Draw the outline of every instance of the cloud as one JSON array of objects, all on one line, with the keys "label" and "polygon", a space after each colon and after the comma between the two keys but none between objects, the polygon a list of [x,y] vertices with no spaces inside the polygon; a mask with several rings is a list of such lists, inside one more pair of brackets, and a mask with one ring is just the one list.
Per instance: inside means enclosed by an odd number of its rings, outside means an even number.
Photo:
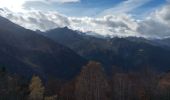
[{"label": "cloud", "polygon": [[170,37],[170,5],[166,5],[162,7],[163,8],[158,9],[150,15],[143,21],[140,24],[139,22],[140,27],[136,30],[140,33],[144,35],[146,35],[150,37],[155,37],[159,38],[162,37],[160,38]]},{"label": "cloud", "polygon": [[5,9],[0,10],[0,15],[1,15],[22,26],[26,28],[34,30],[38,29],[44,31],[60,27],[64,27],[66,26],[74,30],[79,30],[79,31],[96,33],[105,36],[109,36],[107,35],[114,36],[126,37],[129,36],[139,36],[151,38],[161,38],[170,37],[170,5],[166,5],[156,10],[150,14],[145,18],[143,20],[139,20],[132,17],[131,15],[127,14],[106,15],[102,17],[95,18],[89,17],[69,17],[56,12],[49,11],[43,12],[45,11],[31,11],[19,13],[13,12],[9,10]]},{"label": "cloud", "polygon": [[66,26],[70,28],[75,30],[79,30],[85,32],[92,32],[97,33],[103,35],[123,36],[127,36],[134,35],[135,31],[138,26],[136,22],[131,17],[131,16],[123,14],[118,16],[109,15],[99,18],[81,17],[82,18],[72,17],[68,17],[63,15],[56,12],[50,12],[34,11],[22,13],[14,13],[12,12],[4,13],[0,11],[0,14],[14,22],[24,27],[29,29],[36,30],[36,29],[44,31],[60,27],[64,27]]},{"label": "cloud", "polygon": [[6,18],[12,21],[13,22],[18,24],[28,29],[37,30],[37,29],[40,30],[44,31],[46,30],[53,29],[58,27],[62,27],[69,26],[69,21],[68,23],[67,17],[63,16],[64,15],[59,14],[56,12],[48,12],[36,11],[24,12],[20,13],[12,12],[8,10],[2,10],[0,11],[0,15],[1,15]]},{"label": "cloud", "polygon": [[[48,6],[53,3],[60,3],[58,4],[65,3],[71,3],[80,2],[80,0],[0,0],[0,8],[4,8],[4,7],[16,12],[17,12],[25,10],[23,9],[25,5],[29,2],[34,2],[32,3],[37,2],[47,4],[48,4]],[[31,6],[30,4],[29,6]]]},{"label": "cloud", "polygon": [[[78,0],[45,0],[43,1],[49,2],[53,2],[64,3],[77,2],[81,2]],[[44,0],[40,0],[38,1],[42,1]],[[35,1],[37,0],[33,0]]]},{"label": "cloud", "polygon": [[115,16],[111,15],[109,15],[99,18],[91,18],[87,17],[81,18],[68,18],[70,19],[71,27],[72,28],[78,30],[80,30],[84,32],[93,32],[97,33],[101,35],[105,35],[118,36],[129,36],[134,35],[134,33],[136,29],[138,26],[135,21],[130,17],[132,16],[124,15]]},{"label": "cloud", "polygon": [[80,0],[22,0],[25,2],[23,3],[30,2],[37,2],[50,3],[71,3],[80,2]]},{"label": "cloud", "polygon": [[126,13],[131,11],[149,2],[150,1],[152,0],[125,0],[125,1],[120,3],[120,4],[117,5],[112,8],[107,9],[103,11],[100,15],[113,14],[122,13]]},{"label": "cloud", "polygon": [[165,6],[157,10],[150,15],[152,16],[148,18],[150,19],[154,19],[156,21],[160,21],[158,22],[163,23],[167,25],[170,25],[170,5],[165,5]]}]

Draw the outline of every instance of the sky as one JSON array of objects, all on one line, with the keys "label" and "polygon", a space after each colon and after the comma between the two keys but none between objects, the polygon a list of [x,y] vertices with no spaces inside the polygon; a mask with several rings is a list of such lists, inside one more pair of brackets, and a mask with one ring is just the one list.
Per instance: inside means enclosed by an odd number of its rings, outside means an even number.
[{"label": "sky", "polygon": [[47,31],[51,29],[62,27],[67,27],[71,29],[80,31],[88,33],[94,33],[105,36],[112,36],[112,37],[116,36],[123,37],[132,36],[152,38],[165,38],[170,37],[170,0],[12,0],[0,0],[0,15],[10,20],[15,23],[20,25],[28,29],[35,30]]}]

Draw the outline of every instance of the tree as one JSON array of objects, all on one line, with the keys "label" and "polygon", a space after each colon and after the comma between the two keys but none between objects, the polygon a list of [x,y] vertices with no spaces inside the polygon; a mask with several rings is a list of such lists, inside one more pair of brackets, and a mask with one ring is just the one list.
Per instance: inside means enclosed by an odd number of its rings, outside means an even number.
[{"label": "tree", "polygon": [[1,67],[0,70],[0,96],[2,96],[6,97],[8,93],[8,76],[6,70],[6,68],[5,67]]},{"label": "tree", "polygon": [[29,98],[31,100],[43,100],[44,94],[44,88],[42,84],[41,79],[37,76],[33,76],[31,82],[29,86],[30,93]]},{"label": "tree", "polygon": [[72,81],[68,82],[65,84],[64,85],[61,90],[58,97],[58,100],[75,100],[75,93],[74,95],[75,91],[75,80],[70,80]]},{"label": "tree", "polygon": [[162,75],[161,76],[159,80],[158,88],[159,88],[160,99],[163,100],[170,100],[170,72],[169,72],[167,73],[166,73]]},{"label": "tree", "polygon": [[91,62],[88,63],[87,66],[84,66],[81,72],[79,77],[77,79],[75,87],[75,91],[76,99],[79,100],[109,100],[110,87],[109,86],[103,70],[101,64],[96,62],[91,61]]}]

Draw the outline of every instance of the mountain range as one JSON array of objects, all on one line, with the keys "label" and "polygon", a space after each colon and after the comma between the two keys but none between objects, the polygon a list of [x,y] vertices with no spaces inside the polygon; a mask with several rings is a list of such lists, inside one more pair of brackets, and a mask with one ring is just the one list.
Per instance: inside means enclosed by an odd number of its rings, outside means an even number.
[{"label": "mountain range", "polygon": [[0,17],[0,49],[0,62],[1,66],[6,66],[9,71],[10,72],[28,76],[30,76],[33,74],[38,74],[44,78],[54,76],[59,78],[68,79],[74,77],[78,73],[81,68],[86,62],[87,60],[77,54],[72,50],[49,39],[48,38],[36,33],[36,32],[26,29],[18,25],[17,25],[2,17]]},{"label": "mountain range", "polygon": [[152,69],[161,72],[169,70],[170,64],[170,50],[169,39],[149,39],[134,37],[127,37],[123,38],[117,37],[112,38],[99,36],[94,34],[89,35],[86,33],[81,32],[72,30],[66,27],[62,28],[58,28],[44,32],[36,31],[29,30],[17,25],[2,17],[0,17],[0,63],[1,66],[6,66],[10,73],[15,73],[23,75],[30,76],[34,74],[37,74],[44,78],[51,77],[55,77],[63,79],[70,79],[74,77],[79,73],[81,69],[87,62],[91,60],[100,62],[103,64],[105,71],[109,74],[111,74],[113,69],[116,68],[126,72],[133,71],[139,71],[146,68]]},{"label": "mountain range", "polygon": [[168,42],[160,42],[165,40],[159,40],[159,44],[157,39],[149,39],[134,37],[129,37],[121,38],[117,37],[111,38],[102,38],[97,36],[97,37],[89,35],[84,34],[76,31],[74,31],[66,27],[64,28],[59,28],[48,31],[42,34],[47,37],[61,44],[70,48],[76,52],[83,57],[89,60],[93,60],[101,62],[105,67],[106,71],[110,72],[113,68],[113,66],[116,66],[125,71],[127,71],[140,70],[145,68],[148,67],[157,71],[164,71],[169,69],[170,61],[169,56],[170,58],[170,53],[169,48],[166,44],[170,43]]}]

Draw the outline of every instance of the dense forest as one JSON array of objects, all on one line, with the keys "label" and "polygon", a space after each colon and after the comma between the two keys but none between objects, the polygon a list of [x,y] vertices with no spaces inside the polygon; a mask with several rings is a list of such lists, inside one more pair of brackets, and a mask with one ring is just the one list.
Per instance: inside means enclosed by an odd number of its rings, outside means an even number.
[{"label": "dense forest", "polygon": [[132,72],[126,72],[126,73],[119,70],[114,67],[113,68],[111,77],[108,77],[105,73],[104,69],[100,63],[94,61],[90,61],[88,64],[83,67],[82,67],[81,71],[78,76],[70,80],[63,80],[50,77],[46,80],[42,79],[41,77],[37,75],[33,75],[32,78],[27,78],[20,76],[16,74],[10,74],[6,68],[5,66],[1,66],[0,69],[0,100],[170,100],[170,77],[169,72],[167,72],[163,74],[159,74],[150,69],[146,69],[140,70],[142,71],[138,73]]}]

